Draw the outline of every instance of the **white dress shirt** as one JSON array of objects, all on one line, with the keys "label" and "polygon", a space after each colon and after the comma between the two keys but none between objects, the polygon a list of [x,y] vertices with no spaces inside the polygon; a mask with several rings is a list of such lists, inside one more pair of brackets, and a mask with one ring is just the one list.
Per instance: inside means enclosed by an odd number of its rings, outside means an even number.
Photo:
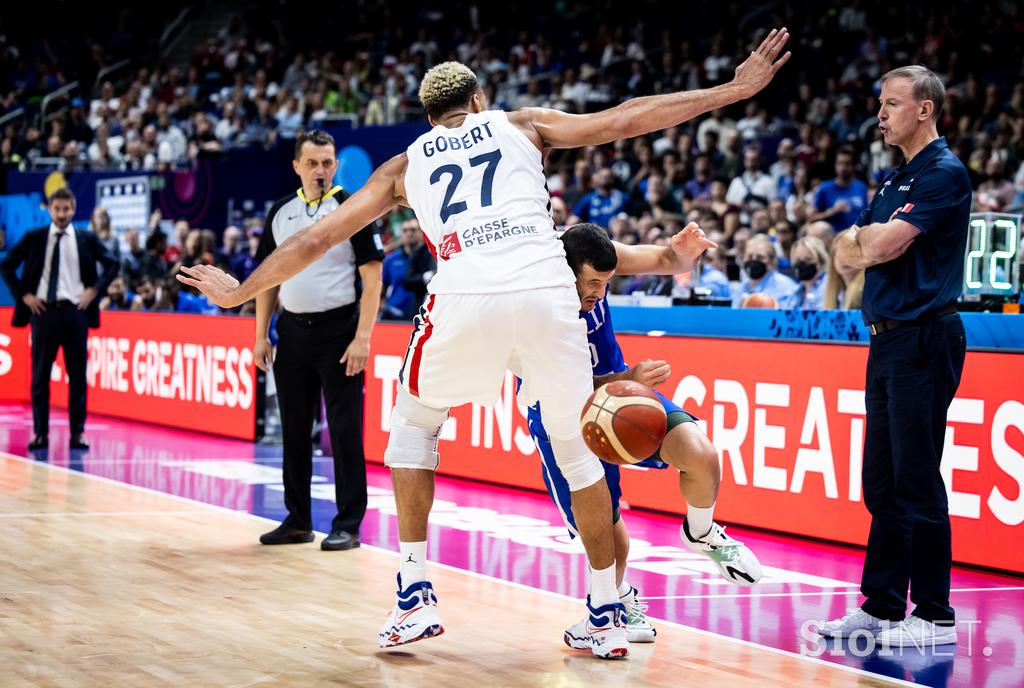
[{"label": "white dress shirt", "polygon": [[[56,300],[67,300],[77,304],[84,290],[84,286],[81,279],[79,258],[75,230],[71,224],[64,230],[65,236],[61,239],[60,262],[58,275]],[[55,225],[51,223],[49,230],[43,271],[35,295],[42,300],[46,302],[52,257],[59,230]]]},{"label": "white dress shirt", "polygon": [[748,194],[752,194],[763,198],[765,205],[777,197],[777,190],[775,180],[770,176],[762,172],[751,173],[744,171],[741,175],[733,179],[727,191],[725,200],[729,203],[745,208]]}]

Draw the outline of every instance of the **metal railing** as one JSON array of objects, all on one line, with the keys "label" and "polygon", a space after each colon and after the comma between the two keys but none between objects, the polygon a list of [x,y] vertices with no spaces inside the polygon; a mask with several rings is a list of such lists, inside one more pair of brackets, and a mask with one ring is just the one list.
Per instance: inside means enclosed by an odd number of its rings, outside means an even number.
[{"label": "metal railing", "polygon": [[[755,5],[755,8],[742,17],[739,22],[738,29],[740,35],[746,35],[748,25],[766,15],[769,15],[776,11],[782,3],[778,1]],[[765,34],[768,34],[766,29]]]},{"label": "metal railing", "polygon": [[26,118],[26,113],[24,108],[18,108],[0,117],[0,134],[2,134],[2,129],[12,122],[20,118]]},{"label": "metal railing", "polygon": [[877,116],[872,116],[863,122],[860,126],[858,132],[858,139],[863,142],[868,140],[868,135],[873,128],[879,123]]},{"label": "metal railing", "polygon": [[166,56],[185,33],[182,29],[188,17],[192,10],[192,6],[185,6],[179,13],[174,20],[169,23],[162,32],[158,42],[158,52],[161,57]]},{"label": "metal railing", "polygon": [[93,93],[97,95],[99,94],[102,83],[106,80],[109,75],[119,71],[128,67],[132,64],[130,59],[124,59],[100,70],[97,75],[93,87]]},{"label": "metal railing", "polygon": [[39,170],[54,169],[63,170],[67,163],[66,158],[59,156],[40,156],[30,160],[30,168],[33,170]]},{"label": "metal railing", "polygon": [[353,113],[340,113],[336,114],[329,114],[317,121],[330,124],[341,122],[349,122],[352,129],[357,129],[359,126],[359,119],[357,115]]},{"label": "metal railing", "polygon": [[48,116],[47,112],[50,106],[53,101],[66,96],[71,92],[79,88],[79,82],[75,81],[47,94],[41,101],[39,118],[40,124],[44,125],[50,119],[52,119],[53,115]]}]

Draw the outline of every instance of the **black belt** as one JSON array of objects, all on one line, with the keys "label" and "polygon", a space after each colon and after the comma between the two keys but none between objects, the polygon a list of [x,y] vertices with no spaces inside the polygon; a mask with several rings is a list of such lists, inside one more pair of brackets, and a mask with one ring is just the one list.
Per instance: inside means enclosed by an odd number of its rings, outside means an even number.
[{"label": "black belt", "polygon": [[46,307],[59,309],[62,308],[75,307],[78,305],[74,302],[66,299],[61,299],[56,301],[48,303]]},{"label": "black belt", "polygon": [[282,310],[282,315],[287,317],[307,327],[315,326],[326,321],[351,317],[356,311],[358,307],[358,302],[351,303],[340,307],[320,312],[297,313],[286,310]]},{"label": "black belt", "polygon": [[866,324],[872,335],[880,334],[895,329],[906,326],[919,325],[931,320],[948,315],[955,314],[957,310],[954,303],[940,309],[926,313],[913,320],[883,320],[873,323]]}]

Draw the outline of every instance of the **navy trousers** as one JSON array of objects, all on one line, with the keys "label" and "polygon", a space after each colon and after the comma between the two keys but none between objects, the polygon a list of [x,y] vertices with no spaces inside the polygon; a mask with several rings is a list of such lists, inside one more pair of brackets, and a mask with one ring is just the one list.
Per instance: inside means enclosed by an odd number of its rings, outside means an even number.
[{"label": "navy trousers", "polygon": [[947,412],[960,382],[966,351],[965,330],[958,314],[951,314],[916,325],[910,325],[878,334],[871,338],[866,385],[866,434],[862,479],[865,503],[872,517],[860,591],[867,599],[861,608],[872,616],[893,621],[902,620],[906,615],[908,587],[916,616],[938,624],[955,624],[954,611],[949,602],[951,558],[951,533],[946,490],[940,471]]}]

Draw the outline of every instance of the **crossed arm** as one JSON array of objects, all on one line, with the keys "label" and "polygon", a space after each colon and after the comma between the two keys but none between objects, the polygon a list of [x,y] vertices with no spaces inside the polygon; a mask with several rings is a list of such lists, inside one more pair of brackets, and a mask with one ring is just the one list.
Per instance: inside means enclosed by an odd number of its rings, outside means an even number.
[{"label": "crossed arm", "polygon": [[903,220],[894,218],[885,223],[873,223],[864,227],[853,226],[837,238],[835,259],[838,264],[850,268],[863,269],[894,260],[903,254],[914,240],[921,232],[916,226]]}]

